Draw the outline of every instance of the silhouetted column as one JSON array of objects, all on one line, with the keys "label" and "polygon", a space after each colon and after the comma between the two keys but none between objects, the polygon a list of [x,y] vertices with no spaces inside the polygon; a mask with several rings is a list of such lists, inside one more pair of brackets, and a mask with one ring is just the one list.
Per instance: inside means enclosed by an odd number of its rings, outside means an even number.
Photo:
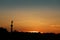
[{"label": "silhouetted column", "polygon": [[13,19],[11,22],[11,32],[13,32]]}]

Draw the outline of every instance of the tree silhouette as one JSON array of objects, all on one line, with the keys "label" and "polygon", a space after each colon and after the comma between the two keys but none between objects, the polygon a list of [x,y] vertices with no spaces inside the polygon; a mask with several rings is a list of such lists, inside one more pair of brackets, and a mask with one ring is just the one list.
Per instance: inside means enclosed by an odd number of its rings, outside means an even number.
[{"label": "tree silhouette", "polygon": [[7,32],[8,32],[6,29],[1,27],[0,29],[0,33]]}]

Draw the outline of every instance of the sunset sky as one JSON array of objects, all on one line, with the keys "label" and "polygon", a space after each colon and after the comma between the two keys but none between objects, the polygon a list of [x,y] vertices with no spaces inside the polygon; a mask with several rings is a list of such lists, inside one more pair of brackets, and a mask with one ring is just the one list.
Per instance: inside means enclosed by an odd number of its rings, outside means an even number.
[{"label": "sunset sky", "polygon": [[60,33],[60,0],[0,0],[0,27],[3,27],[8,29],[6,30],[10,30],[10,24],[12,23],[10,23],[12,19],[14,22],[14,30],[16,30],[20,32],[21,31],[25,32],[30,31],[36,31],[43,32],[47,32]]}]

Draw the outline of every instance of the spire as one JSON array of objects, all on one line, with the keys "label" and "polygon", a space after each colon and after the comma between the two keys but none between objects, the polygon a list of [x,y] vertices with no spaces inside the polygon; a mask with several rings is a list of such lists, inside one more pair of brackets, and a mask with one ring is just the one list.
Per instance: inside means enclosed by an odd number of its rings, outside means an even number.
[{"label": "spire", "polygon": [[11,32],[13,32],[13,19],[11,22]]}]

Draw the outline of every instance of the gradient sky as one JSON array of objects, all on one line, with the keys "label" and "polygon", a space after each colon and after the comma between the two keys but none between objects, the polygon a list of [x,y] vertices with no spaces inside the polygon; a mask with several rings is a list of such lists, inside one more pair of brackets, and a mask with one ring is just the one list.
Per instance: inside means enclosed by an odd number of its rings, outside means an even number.
[{"label": "gradient sky", "polygon": [[10,29],[10,24],[11,20],[14,20],[14,30],[22,31],[26,32],[27,31],[36,31],[45,32],[49,32],[60,33],[60,0],[0,0],[0,26],[1,26],[8,29],[9,31]]}]

